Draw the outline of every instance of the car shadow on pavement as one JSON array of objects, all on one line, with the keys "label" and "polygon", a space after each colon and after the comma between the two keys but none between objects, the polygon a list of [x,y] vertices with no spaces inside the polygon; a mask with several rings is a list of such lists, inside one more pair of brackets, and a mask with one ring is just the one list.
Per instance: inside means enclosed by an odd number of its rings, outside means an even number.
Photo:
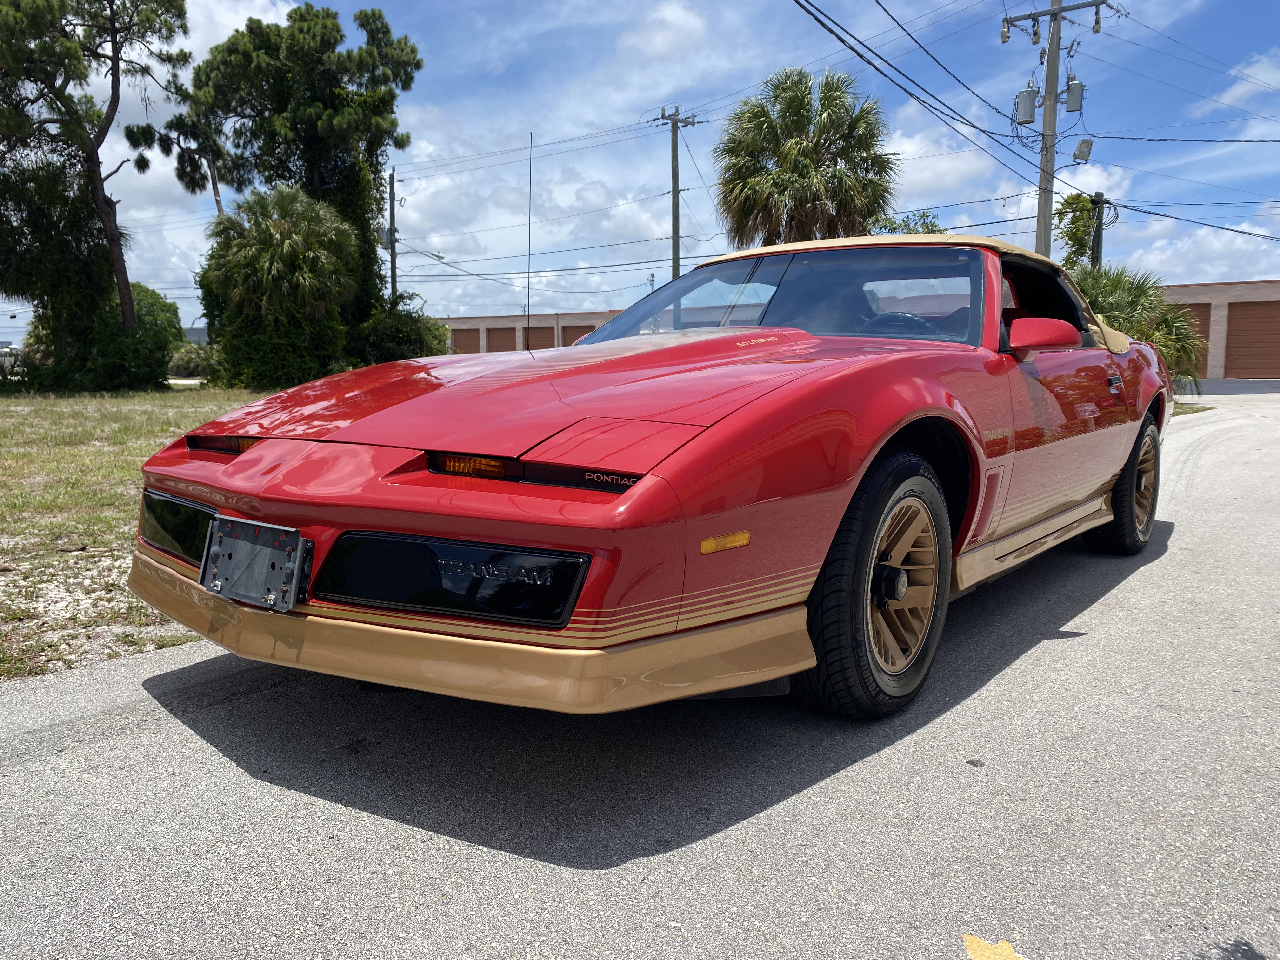
[{"label": "car shadow on pavement", "polygon": [[1137,557],[1098,557],[1073,540],[952,604],[943,643],[926,687],[908,710],[878,723],[856,723],[813,713],[789,697],[679,701],[612,715],[575,716],[454,699],[220,656],[150,678],[143,686],[167,711],[250,775],[260,780],[452,838],[544,862],[580,869],[601,869],[677,849],[740,823],[897,742],[965,700],[1039,643],[1079,635],[1063,627],[1166,549],[1174,524],[1157,521],[1149,548]]}]

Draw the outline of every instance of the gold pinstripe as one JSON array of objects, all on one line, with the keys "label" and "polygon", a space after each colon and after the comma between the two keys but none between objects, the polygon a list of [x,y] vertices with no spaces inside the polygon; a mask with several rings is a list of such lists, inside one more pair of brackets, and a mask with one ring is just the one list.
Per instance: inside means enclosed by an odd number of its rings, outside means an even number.
[{"label": "gold pinstripe", "polygon": [[[569,647],[603,647],[669,633],[678,626],[703,625],[740,618],[804,601],[821,565],[815,564],[776,574],[752,578],[690,593],[612,608],[577,608],[567,626],[557,631],[397,611],[380,610],[340,604],[300,604],[294,609],[300,614],[483,639]],[[137,547],[143,554],[193,581],[198,575],[198,568],[163,553],[140,540]]]}]

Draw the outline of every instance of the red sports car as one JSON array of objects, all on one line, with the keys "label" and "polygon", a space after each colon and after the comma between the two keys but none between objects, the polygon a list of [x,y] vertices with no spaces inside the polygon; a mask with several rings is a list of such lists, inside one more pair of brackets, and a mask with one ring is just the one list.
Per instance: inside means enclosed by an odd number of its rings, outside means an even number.
[{"label": "red sports car", "polygon": [[401,361],[340,374],[272,396],[208,423],[157,453],[144,466],[145,489],[130,585],[139,596],[189,628],[243,657],[426,691],[568,712],[603,712],[741,688],[777,692],[791,685],[820,707],[851,717],[880,717],[904,706],[921,687],[942,637],[948,598],[1081,532],[1097,550],[1137,553],[1150,538],[1158,493],[1161,434],[1172,411],[1170,375],[1150,345],[1131,342],[1095,317],[1067,276],[1049,260],[983,236],[918,236],[822,241],[739,252],[705,264],[656,291],[569,348]]}]

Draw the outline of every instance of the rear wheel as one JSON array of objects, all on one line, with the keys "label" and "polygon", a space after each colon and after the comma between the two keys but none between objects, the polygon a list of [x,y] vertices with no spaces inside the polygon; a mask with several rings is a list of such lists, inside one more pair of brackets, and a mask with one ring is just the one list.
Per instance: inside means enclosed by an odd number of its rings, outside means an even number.
[{"label": "rear wheel", "polygon": [[862,482],[839,528],[809,599],[808,626],[818,665],[797,677],[797,691],[812,704],[843,716],[870,719],[886,716],[905,706],[917,694],[931,666],[945,622],[951,571],[951,537],[948,516],[938,480],[929,463],[911,451],[897,451],[876,462]]},{"label": "rear wheel", "polygon": [[1084,537],[1087,546],[1098,552],[1132,555],[1143,550],[1149,541],[1153,527],[1159,491],[1160,437],[1154,418],[1147,413],[1129,457],[1112,490],[1113,519],[1105,525],[1085,532]]}]

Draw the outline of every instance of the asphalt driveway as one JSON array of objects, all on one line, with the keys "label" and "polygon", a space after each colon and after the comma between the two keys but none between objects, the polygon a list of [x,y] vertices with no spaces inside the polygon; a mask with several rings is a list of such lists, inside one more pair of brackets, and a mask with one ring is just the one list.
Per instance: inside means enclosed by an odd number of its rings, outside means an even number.
[{"label": "asphalt driveway", "polygon": [[964,934],[1011,944],[1027,960],[1115,958],[1280,959],[1280,395],[1246,394],[1209,398],[1216,410],[1176,419],[1164,448],[1164,478],[1154,542],[1139,558],[1094,557],[1074,541],[955,602],[930,684],[908,712],[871,726],[812,715],[786,699],[686,701],[607,717],[570,717],[460,701],[243,662],[204,642],[0,687],[0,955],[7,957],[696,957],[965,958]]}]

